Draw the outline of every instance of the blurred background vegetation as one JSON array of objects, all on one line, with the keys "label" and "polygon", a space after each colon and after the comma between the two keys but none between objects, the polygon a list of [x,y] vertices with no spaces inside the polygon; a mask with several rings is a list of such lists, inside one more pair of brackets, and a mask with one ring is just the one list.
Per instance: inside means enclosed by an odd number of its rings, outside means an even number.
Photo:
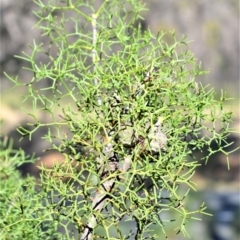
[{"label": "blurred background vegetation", "polygon": [[[240,84],[239,79],[239,5],[238,0],[215,0],[211,1],[205,0],[144,0],[149,11],[143,12],[145,19],[140,22],[143,29],[149,28],[155,33],[161,30],[167,32],[174,30],[179,38],[183,35],[188,35],[188,41],[193,40],[189,47],[196,57],[202,64],[204,70],[209,70],[209,74],[201,76],[197,80],[205,85],[209,84],[216,89],[218,98],[222,89],[227,92],[227,96],[235,99],[228,102],[227,108],[231,108],[235,115],[232,126],[238,132],[229,136],[229,142],[234,142],[232,148],[240,146],[239,99]],[[25,103],[21,103],[25,89],[16,89],[10,90],[14,85],[4,76],[3,71],[7,72],[11,76],[18,75],[20,80],[27,83],[31,81],[31,74],[21,68],[27,64],[20,59],[14,58],[13,55],[21,55],[22,51],[27,53],[31,51],[28,44],[32,44],[33,38],[38,42],[47,43],[47,38],[43,37],[38,29],[32,29],[38,20],[32,12],[38,7],[30,0],[1,0],[0,17],[0,39],[0,88],[1,92],[0,107],[0,118],[3,122],[1,129],[2,134],[14,138],[15,149],[21,147],[28,154],[35,153],[40,159],[36,165],[27,165],[22,168],[23,174],[30,173],[37,176],[39,172],[36,166],[42,162],[51,167],[53,159],[61,160],[63,158],[61,154],[54,152],[43,153],[43,149],[48,148],[48,143],[40,139],[46,133],[47,129],[42,129],[36,133],[31,142],[26,139],[19,142],[20,137],[16,130],[18,123],[25,124],[29,117],[21,110],[21,106],[30,107]],[[239,164],[239,150],[229,156],[231,170],[228,172],[226,162],[220,154],[213,156],[209,161],[207,166],[203,162],[194,177],[197,184],[198,193],[192,193],[188,204],[194,207],[203,201],[207,202],[209,212],[214,214],[214,217],[204,217],[203,222],[193,222],[189,227],[191,238],[196,240],[205,239],[221,240],[238,239],[240,235],[239,212],[240,201],[239,196]],[[170,239],[182,239],[182,237],[173,235]],[[171,42],[170,35],[166,34],[165,40]],[[44,61],[40,55],[38,61]],[[46,120],[45,116],[38,117]],[[171,227],[168,232],[171,236]],[[199,153],[199,157],[205,153]],[[49,84],[46,79],[46,86]]]}]

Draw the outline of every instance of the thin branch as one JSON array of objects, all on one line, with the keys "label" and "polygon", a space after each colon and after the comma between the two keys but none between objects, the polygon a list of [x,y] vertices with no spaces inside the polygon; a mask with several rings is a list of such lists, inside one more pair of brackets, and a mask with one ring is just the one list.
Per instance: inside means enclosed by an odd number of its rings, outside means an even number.
[{"label": "thin branch", "polygon": [[[96,24],[97,18],[97,14],[92,14],[92,22],[93,40],[92,45],[93,43],[92,54],[93,70],[93,74],[95,71],[95,64],[97,60],[96,44],[97,42],[97,28]],[[100,106],[102,105],[102,101],[100,97],[101,96],[97,96],[97,100],[96,100],[98,105]],[[99,83],[98,79],[95,77],[93,81],[94,86],[97,87]]]}]

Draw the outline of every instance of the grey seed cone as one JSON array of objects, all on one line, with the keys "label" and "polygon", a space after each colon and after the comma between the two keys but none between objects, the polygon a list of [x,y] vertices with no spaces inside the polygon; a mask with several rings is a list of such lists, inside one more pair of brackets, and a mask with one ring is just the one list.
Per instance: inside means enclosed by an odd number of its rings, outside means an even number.
[{"label": "grey seed cone", "polygon": [[162,124],[163,118],[161,117],[159,117],[157,122],[155,124],[153,128],[151,133],[149,134],[150,144],[150,149],[155,152],[159,152],[161,149],[166,150],[166,147],[165,149],[168,140],[166,134],[162,131],[161,126],[161,122]]}]

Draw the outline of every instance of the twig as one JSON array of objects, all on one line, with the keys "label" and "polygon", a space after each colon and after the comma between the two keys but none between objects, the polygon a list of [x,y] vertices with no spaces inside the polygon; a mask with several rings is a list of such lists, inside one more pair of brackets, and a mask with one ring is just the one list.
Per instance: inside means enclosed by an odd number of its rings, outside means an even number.
[{"label": "twig", "polygon": [[[92,14],[92,23],[93,37],[93,41],[92,45],[93,44],[92,54],[93,70],[93,74],[95,71],[95,63],[97,60],[96,48],[97,38],[97,25],[96,27],[97,14]],[[102,105],[102,101],[100,97],[98,96],[97,95],[97,100],[96,100],[98,105],[100,106]],[[99,83],[98,79],[96,78],[94,78],[93,83],[95,87],[97,87]]]}]

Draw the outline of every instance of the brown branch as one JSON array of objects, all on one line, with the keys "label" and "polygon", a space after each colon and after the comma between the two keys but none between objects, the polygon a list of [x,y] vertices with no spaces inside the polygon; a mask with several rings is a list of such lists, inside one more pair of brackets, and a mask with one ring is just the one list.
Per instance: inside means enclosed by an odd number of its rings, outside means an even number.
[{"label": "brown branch", "polygon": [[[111,162],[111,158],[114,157],[113,146],[111,142],[106,145],[107,146],[103,149],[103,153],[107,156],[108,156],[109,163],[104,165],[103,168],[101,176],[101,180],[103,180],[109,177],[109,173],[114,173],[118,171],[124,172],[128,171],[131,165],[131,156],[129,156],[125,157],[124,162],[122,167],[120,168],[118,162]],[[96,194],[94,198],[92,203],[92,207],[93,211],[100,213],[102,210],[106,202],[108,192],[111,192],[114,186],[115,181],[114,177],[102,183],[102,189],[99,190]],[[93,213],[85,227],[85,228],[81,237],[81,240],[91,240],[93,239],[92,232],[93,230],[97,225],[96,217]],[[101,162],[103,162],[103,159],[100,159]]]}]

